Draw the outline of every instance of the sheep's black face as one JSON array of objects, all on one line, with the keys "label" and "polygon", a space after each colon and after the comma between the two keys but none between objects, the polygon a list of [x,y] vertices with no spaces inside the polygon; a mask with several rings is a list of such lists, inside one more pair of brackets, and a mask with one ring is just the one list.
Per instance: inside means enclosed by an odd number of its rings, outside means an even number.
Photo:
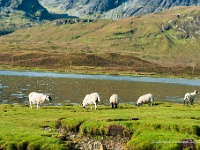
[{"label": "sheep's black face", "polygon": [[199,91],[196,90],[195,93],[198,94],[199,94]]},{"label": "sheep's black face", "polygon": [[51,96],[47,95],[47,97],[50,103],[52,102],[52,100]]}]

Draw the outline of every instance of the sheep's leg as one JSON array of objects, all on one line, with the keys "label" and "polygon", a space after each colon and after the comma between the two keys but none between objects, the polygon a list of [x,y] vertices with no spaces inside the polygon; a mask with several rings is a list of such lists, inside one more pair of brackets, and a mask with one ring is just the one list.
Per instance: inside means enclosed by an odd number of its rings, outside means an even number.
[{"label": "sheep's leg", "polygon": [[188,102],[187,98],[185,101],[184,99],[184,106],[186,106],[187,105],[188,107]]},{"label": "sheep's leg", "polygon": [[95,111],[97,108],[97,104],[95,102]]},{"label": "sheep's leg", "polygon": [[119,105],[115,104],[115,108],[117,108],[117,106]]},{"label": "sheep's leg", "polygon": [[112,108],[114,108],[114,104],[112,103],[111,102]]},{"label": "sheep's leg", "polygon": [[30,107],[32,108],[31,101],[30,103]]},{"label": "sheep's leg", "polygon": [[151,101],[151,106],[155,105],[154,104],[154,102],[153,104],[154,100]]},{"label": "sheep's leg", "polygon": [[192,106],[194,101],[192,100],[191,100],[191,104]]},{"label": "sheep's leg", "polygon": [[39,108],[39,104],[37,102],[37,110]]}]

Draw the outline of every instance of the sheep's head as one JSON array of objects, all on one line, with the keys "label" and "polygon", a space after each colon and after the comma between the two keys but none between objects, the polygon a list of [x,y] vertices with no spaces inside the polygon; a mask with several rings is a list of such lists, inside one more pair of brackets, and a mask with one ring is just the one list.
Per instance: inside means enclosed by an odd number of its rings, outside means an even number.
[{"label": "sheep's head", "polygon": [[81,103],[82,107],[85,108],[86,108],[86,105],[83,103]]},{"label": "sheep's head", "polygon": [[51,104],[52,100],[51,96],[47,95],[46,94],[46,98]]}]

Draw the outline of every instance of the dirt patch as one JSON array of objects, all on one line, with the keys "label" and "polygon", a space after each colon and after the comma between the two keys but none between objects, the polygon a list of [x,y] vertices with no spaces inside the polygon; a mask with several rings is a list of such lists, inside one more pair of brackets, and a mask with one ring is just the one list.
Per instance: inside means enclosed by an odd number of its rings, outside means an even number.
[{"label": "dirt patch", "polygon": [[97,137],[81,136],[78,134],[68,134],[66,139],[67,141],[68,149],[79,150],[124,150],[126,143],[131,139],[126,138],[116,137],[110,137],[112,136],[106,137],[108,136]]},{"label": "dirt patch", "polygon": [[117,125],[110,125],[108,128],[110,137],[111,136],[115,136],[115,137],[119,136],[123,138],[129,138],[130,139],[133,133],[133,132],[128,129],[125,128],[125,127]]},{"label": "dirt patch", "polygon": [[66,143],[68,149],[79,150],[124,150],[125,148],[126,143],[130,140],[133,133],[133,132],[126,128],[122,126],[113,124],[108,127],[108,133],[105,135],[80,135],[79,130],[80,127],[83,122],[80,122],[77,126],[73,127],[75,128],[67,129],[65,125],[63,125],[62,120],[65,118],[60,118],[55,122],[55,126],[58,132],[58,134],[57,138],[58,138],[65,143]]}]

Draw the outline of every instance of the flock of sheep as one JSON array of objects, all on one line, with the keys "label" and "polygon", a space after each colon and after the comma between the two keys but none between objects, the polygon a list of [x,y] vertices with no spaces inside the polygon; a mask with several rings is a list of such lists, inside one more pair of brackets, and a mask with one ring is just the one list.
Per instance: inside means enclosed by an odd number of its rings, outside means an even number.
[{"label": "flock of sheep", "polygon": [[[36,104],[36,108],[38,109],[40,104],[44,103],[45,100],[50,102],[51,104],[52,100],[51,96],[45,94],[33,92],[32,91],[29,95],[29,100],[30,106],[32,109],[32,104]],[[86,108],[87,105],[90,105],[92,109],[92,105],[95,105],[95,109],[97,109],[97,106],[100,101],[100,97],[98,93],[90,93],[92,94],[87,94],[84,98],[82,104],[83,108]],[[141,106],[143,104],[147,104],[148,102],[150,106],[152,106],[155,99],[153,95],[150,93],[148,94],[146,94],[139,97],[136,104],[137,106]],[[190,93],[186,93],[184,97],[184,105],[188,104],[190,102],[192,106],[196,95],[200,93],[196,90],[194,92]],[[113,94],[110,98],[109,101],[112,106],[112,108],[117,108],[118,104],[119,104],[120,100],[119,96],[117,94]]]}]

